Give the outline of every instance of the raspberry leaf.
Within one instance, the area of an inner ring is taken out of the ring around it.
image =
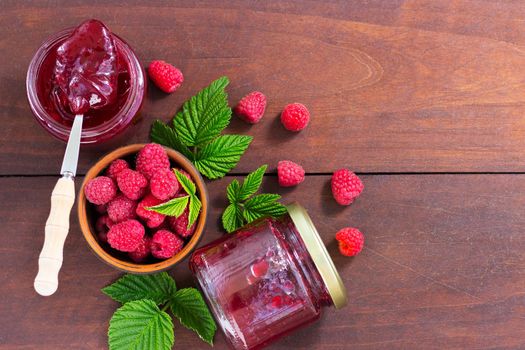
[[[178,181],[186,192],[187,193],[191,196],[196,194],[196,187],[194,183],[178,170],[177,169],[173,169],[174,172]]]
[[[152,299],[156,304],[161,304],[165,302],[174,294],[177,289],[174,280],[165,272],[151,275],[125,275],[112,284],[102,289],[101,291],[116,301],[123,303],[143,299]]]
[[[238,198],[241,200],[245,200],[247,199],[258,191],[261,184],[265,172],[267,168],[266,164],[253,171],[252,173],[248,174],[241,187]]]
[[[248,223],[253,221],[262,217],[269,216],[276,217],[282,215],[286,213],[286,207],[276,201],[282,197],[276,194],[259,194],[249,199],[244,203],[244,207],[243,216]]]
[[[242,211],[240,207],[236,203],[232,203],[227,207],[223,213],[222,217],[222,221],[224,229],[229,233],[233,232],[239,227],[243,226],[244,221]]]
[[[222,177],[236,166],[236,165],[253,139],[251,136],[239,135],[221,135],[206,145],[205,147],[198,151],[195,157],[194,164],[201,173],[210,179],[217,179]]]
[[[235,178],[227,187],[227,197],[230,203],[236,203],[239,199],[240,191],[241,187],[239,181]]]
[[[173,315],[179,319],[182,325],[196,332],[200,338],[211,345],[213,345],[213,338],[217,328],[214,320],[206,304],[198,290],[194,288],[184,288],[176,292],[172,298],[170,304]]]
[[[145,207],[146,210],[153,211],[164,215],[171,216],[179,217],[184,211],[189,202],[190,195],[186,195],[186,196],[174,198],[164,203],[155,206],[149,207]]]
[[[175,130],[170,127],[159,120],[155,120],[152,125],[150,135],[151,141],[166,146],[175,150],[181,153],[189,159],[193,159],[193,154],[188,147],[181,142]]]
[[[188,222],[187,229],[191,229],[189,228],[194,224],[197,219],[201,209],[202,205],[201,201],[199,199],[196,195],[191,195],[190,198],[189,205],[189,209]]]
[[[116,311],[111,319],[108,333],[110,350],[148,349],[167,350],[172,349],[174,341],[173,323],[170,316],[165,312],[160,310],[153,300],[143,299],[126,303]]]
[[[228,106],[227,95],[224,89],[229,83],[228,77],[221,77],[202,90],[195,96],[191,97],[189,101],[185,102],[181,110],[175,117],[173,121],[174,127],[182,143],[188,146],[199,146],[203,145],[217,137],[230,122],[232,112],[230,107]]]

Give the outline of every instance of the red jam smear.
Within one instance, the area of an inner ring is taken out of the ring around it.
[[[44,107],[54,120],[66,126],[71,126],[75,114],[84,114],[83,128],[88,128],[98,126],[109,120],[119,112],[127,100],[130,87],[130,79],[129,68],[123,54],[116,45],[112,33],[98,20],[88,20],[75,29],[71,35],[63,41],[58,43],[50,50],[50,54],[44,60],[39,73],[37,84],[38,95]]]

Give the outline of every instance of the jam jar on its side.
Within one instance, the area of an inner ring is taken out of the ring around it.
[[[258,349],[302,326],[318,319],[323,306],[334,306],[341,309],[346,303],[346,291],[340,277],[313,224],[304,209],[299,204],[290,204],[288,208],[288,214],[276,219],[266,218],[245,226],[234,233],[219,239],[199,249],[192,255],[190,266],[204,293],[215,317],[231,345],[236,349]]]

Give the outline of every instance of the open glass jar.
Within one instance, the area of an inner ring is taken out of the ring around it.
[[[269,218],[260,220],[244,227],[232,234],[215,241],[199,249],[192,255],[190,266],[206,297],[216,319],[234,349],[258,349],[300,327],[319,318],[322,306],[334,306],[341,309],[346,303],[346,290],[336,269],[326,249],[305,209],[296,203],[287,206],[288,214],[276,219]]]

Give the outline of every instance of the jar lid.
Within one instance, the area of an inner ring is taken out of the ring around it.
[[[332,299],[335,308],[339,309],[345,306],[347,302],[347,298],[346,289],[338,272],[333,262],[310,217],[304,207],[296,203],[292,203],[286,206],[289,214],[299,233],[318,270],[321,277]]]

